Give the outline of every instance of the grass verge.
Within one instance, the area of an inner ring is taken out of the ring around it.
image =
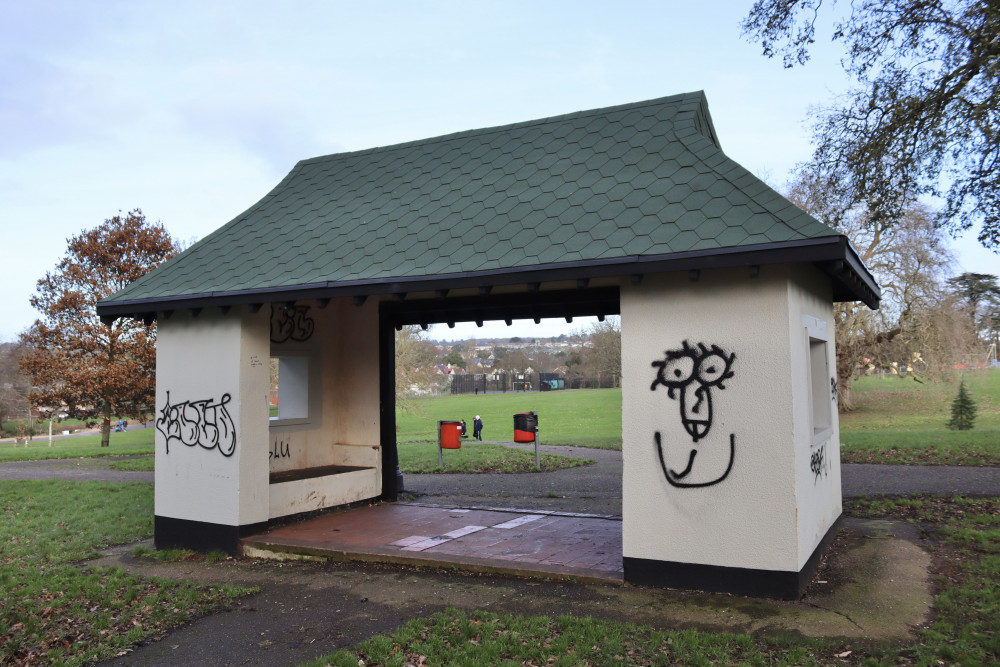
[[[52,664],[76,665],[114,657],[136,643],[228,603],[244,591],[231,587],[210,587],[135,576],[116,568],[81,568],[77,562],[93,556],[100,548],[144,539],[152,534],[152,485],[139,483],[41,481],[0,481],[0,665]]]
[[[468,612],[450,609],[427,618],[415,619],[392,634],[376,636],[350,649],[327,655],[307,664],[317,666],[456,664],[467,665],[649,665],[670,664],[705,665],[886,665],[997,664],[1000,660],[1000,498],[924,497],[905,499],[851,499],[845,502],[845,512],[853,516],[915,521],[925,529],[934,560],[937,595],[933,620],[919,631],[918,640],[901,645],[785,637],[781,638],[688,630],[664,631],[628,623],[613,623],[589,618],[500,615],[483,611]]]
[[[593,459],[586,459],[547,454],[540,454],[540,468],[536,468],[534,452],[492,443],[463,442],[461,449],[443,450],[444,467],[438,466],[438,448],[436,444],[421,443],[402,445],[398,448],[400,470],[405,473],[507,473],[546,472],[585,465],[593,463]]]
[[[374,637],[351,651],[342,651],[305,664],[311,667],[356,667],[363,664],[388,666],[446,664],[470,666],[513,665],[627,665],[672,664],[695,665],[776,664],[813,664],[809,650],[797,648],[790,652],[794,659],[785,663],[774,662],[770,648],[745,635],[704,633],[696,630],[664,631],[626,623],[615,623],[587,618],[500,615],[484,611],[470,612],[450,609],[425,619],[414,620],[391,635]]]
[[[144,456],[142,457],[122,460],[111,463],[109,468],[115,470],[138,472],[153,472],[155,468],[154,463],[154,456]]]

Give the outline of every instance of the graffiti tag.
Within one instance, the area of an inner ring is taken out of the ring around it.
[[[309,339],[314,333],[315,323],[313,319],[307,316],[309,306],[299,305],[291,306],[272,306],[272,311],[270,323],[270,340],[274,343],[282,343],[290,340],[298,342],[303,342]]]
[[[735,360],[735,353],[728,354],[715,344],[709,348],[700,342],[696,349],[685,340],[681,349],[666,350],[664,360],[652,362],[652,366],[658,368],[657,375],[651,386],[651,391],[655,391],[658,386],[665,386],[670,399],[678,399],[682,426],[693,441],[689,448],[686,467],[680,473],[666,464],[661,432],[655,432],[654,437],[661,466],[667,480],[673,486],[686,488],[710,486],[718,483],[725,479],[731,471],[735,455],[735,434],[729,434],[729,453],[725,469],[719,474],[701,472],[692,476],[699,447],[697,443],[708,435],[713,423],[712,390],[725,390],[724,381],[733,377],[732,366]]]
[[[839,394],[839,390],[837,378],[831,378],[831,397],[834,402],[838,401]]]
[[[280,458],[290,458],[290,442],[280,441],[276,439],[273,444],[269,452],[269,460]]]
[[[155,423],[157,429],[165,436],[168,455],[171,440],[175,440],[190,447],[199,446],[205,449],[218,449],[223,456],[230,457],[234,453],[236,444],[235,426],[226,406],[231,400],[230,394],[224,393],[217,403],[208,399],[171,404],[168,390],[166,403]]]
[[[825,452],[825,443],[810,455],[810,469],[814,475],[814,483],[818,481],[820,477],[825,477],[826,471],[827,470]]]

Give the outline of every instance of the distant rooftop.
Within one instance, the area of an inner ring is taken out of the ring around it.
[[[835,299],[878,305],[879,288],[845,237],[797,208],[721,151],[703,93],[698,92],[395,145],[302,160],[273,190],[251,208],[171,260],[97,305],[102,317],[126,315],[141,317],[176,308],[443,289],[525,281],[527,276],[563,279],[693,268],[811,261],[833,278]]]

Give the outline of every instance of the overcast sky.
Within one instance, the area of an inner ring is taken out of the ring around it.
[[[787,70],[741,38],[739,23],[752,1],[566,2],[179,2],[0,0],[0,298],[0,340],[11,340],[37,317],[28,302],[36,283],[65,253],[66,239],[136,206],[182,241],[201,238],[250,207],[283,178],[297,160],[704,89],[724,151],[779,189],[795,164],[810,157],[807,110],[830,102],[846,88],[837,51],[820,44],[809,67]],[[997,273],[1000,261],[969,238],[955,245],[962,270]],[[587,325],[559,320],[543,327],[483,327],[477,335],[547,336]],[[438,338],[464,338],[469,330],[442,326],[433,333]]]

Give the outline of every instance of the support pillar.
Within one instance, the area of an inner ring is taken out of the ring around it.
[[[830,380],[833,373],[833,324],[829,281],[811,267],[771,266],[751,281],[742,270],[703,271],[697,283],[678,273],[650,276],[640,285],[622,286],[623,436],[623,550],[625,579],[640,584],[791,598],[801,595],[840,516],[839,435]]]
[[[204,552],[217,549],[235,555],[240,537],[262,527],[268,519],[268,481],[269,325],[266,312],[249,313],[233,310],[225,315],[205,310],[196,316],[179,312],[159,325],[157,347],[157,404],[155,444],[155,541],[157,548],[187,548]]]

